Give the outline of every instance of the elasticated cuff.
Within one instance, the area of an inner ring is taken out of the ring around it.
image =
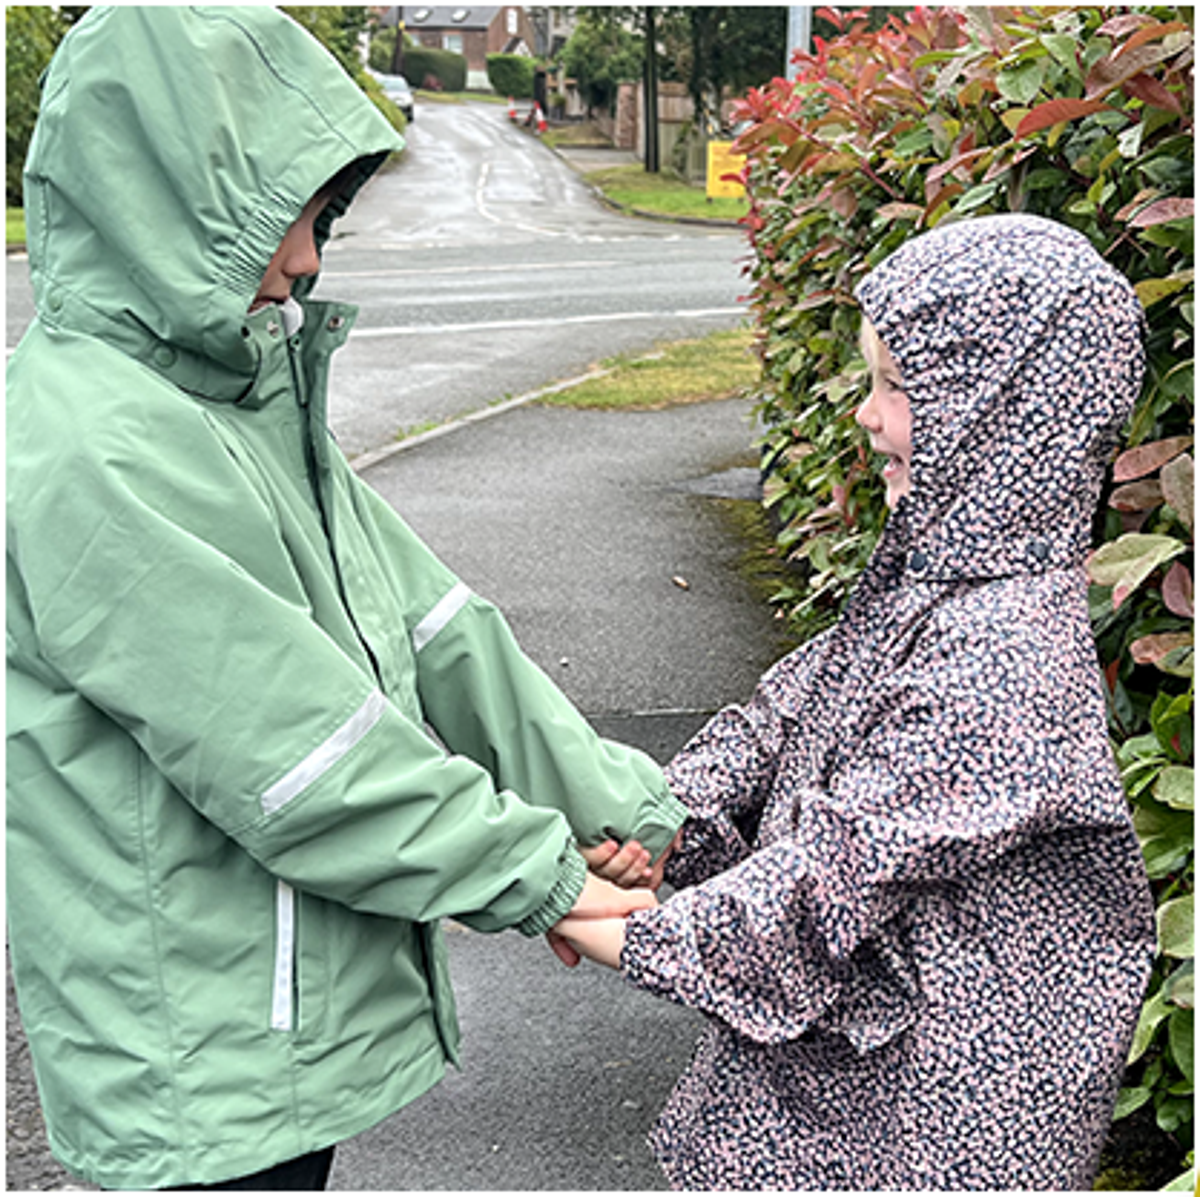
[[[664,788],[657,802],[654,814],[656,821],[660,820],[667,829],[667,840],[668,844],[673,839],[677,831],[691,814],[690,810],[668,787]]]
[[[558,876],[546,900],[540,908],[516,925],[516,930],[527,937],[534,937],[545,933],[568,913],[575,904],[584,886],[587,870],[583,856],[571,845],[564,853],[559,862]]]

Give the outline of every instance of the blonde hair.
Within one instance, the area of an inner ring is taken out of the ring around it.
[[[864,316],[861,323],[860,336],[860,344],[863,355],[871,369],[875,369],[885,356],[891,356],[886,346],[869,320]]]

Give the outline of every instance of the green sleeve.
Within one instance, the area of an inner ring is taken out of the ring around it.
[[[519,647],[506,620],[494,605],[474,594],[447,569],[380,497],[361,483],[358,498],[379,533],[382,551],[401,573],[413,603],[407,617],[415,655],[418,691],[425,717],[450,750],[478,762],[502,789],[511,790],[533,805],[563,812],[581,845],[592,846],[611,836],[621,842],[635,837],[656,857],[666,850],[688,811],[670,792],[661,770],[644,752],[600,738],[565,695]]]

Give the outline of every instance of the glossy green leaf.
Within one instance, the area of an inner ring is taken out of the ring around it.
[[[1169,901],[1159,908],[1156,914],[1160,950],[1167,956],[1182,959],[1194,956],[1194,895],[1190,894]]]

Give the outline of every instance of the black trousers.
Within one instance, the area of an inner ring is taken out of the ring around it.
[[[297,1191],[325,1189],[334,1157],[334,1146],[308,1154],[253,1174],[210,1185],[193,1185],[171,1186],[167,1191],[246,1190],[253,1191]]]

